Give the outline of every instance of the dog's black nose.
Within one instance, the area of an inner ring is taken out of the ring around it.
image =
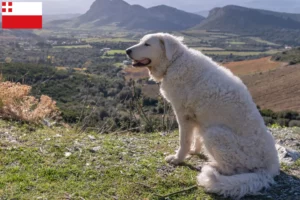
[[[133,52],[132,51],[131,49],[127,49],[126,52],[127,55],[129,55]]]

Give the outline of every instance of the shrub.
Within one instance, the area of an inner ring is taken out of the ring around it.
[[[289,127],[300,127],[300,120],[291,120],[289,123]]]
[[[264,109],[266,110],[261,110],[260,112],[262,116],[267,117],[277,118],[276,117],[276,112],[275,114],[272,110],[268,109]]]
[[[264,121],[267,126],[274,124],[274,121],[272,117],[263,117]]]
[[[300,115],[296,112],[294,111],[282,111],[284,112],[280,112],[277,114],[279,118],[283,118],[291,120],[298,119],[296,118]]]
[[[39,100],[34,97],[29,95],[31,88],[30,86],[20,84],[20,83],[4,82],[0,75],[0,116],[1,118],[18,120],[37,123],[46,118],[54,118],[58,116],[59,112],[56,106],[56,102],[46,95],[42,95]]]
[[[288,127],[289,123],[289,120],[288,119],[280,118],[275,121],[282,127]]]

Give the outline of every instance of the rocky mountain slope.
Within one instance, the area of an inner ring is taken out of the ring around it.
[[[98,26],[103,26],[111,24],[117,24],[117,26],[129,29],[159,30],[171,31],[174,30],[182,30],[193,27],[201,22],[205,18],[195,14],[190,13],[167,6],[164,5],[152,7],[147,9],[139,5],[131,5],[122,0],[96,0],[91,6],[87,12],[76,19],[76,25],[79,26],[83,24],[90,23],[97,27]]]

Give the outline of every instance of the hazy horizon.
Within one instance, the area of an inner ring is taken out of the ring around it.
[[[193,12],[208,11],[216,7],[222,7],[228,5],[236,5],[248,7],[253,8],[265,9],[270,10],[281,12],[300,13],[300,0],[208,0],[210,1],[204,0],[201,1],[197,0],[151,0],[153,1],[145,0],[124,0],[130,4],[138,4],[145,7],[150,7],[163,4],[166,5],[189,12]],[[44,14],[48,15],[59,14],[65,14],[78,13],[82,14],[86,12],[90,7],[95,0],[25,0],[28,1],[40,1],[44,2]],[[16,1],[25,1],[23,0],[13,0]]]

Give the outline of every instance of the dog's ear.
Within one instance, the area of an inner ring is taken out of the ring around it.
[[[180,46],[180,44],[183,40],[185,38],[181,37],[176,37],[172,35],[168,34],[164,34],[160,39],[161,39],[161,43],[165,51],[167,59],[170,61],[172,60],[173,56],[176,52]]]

